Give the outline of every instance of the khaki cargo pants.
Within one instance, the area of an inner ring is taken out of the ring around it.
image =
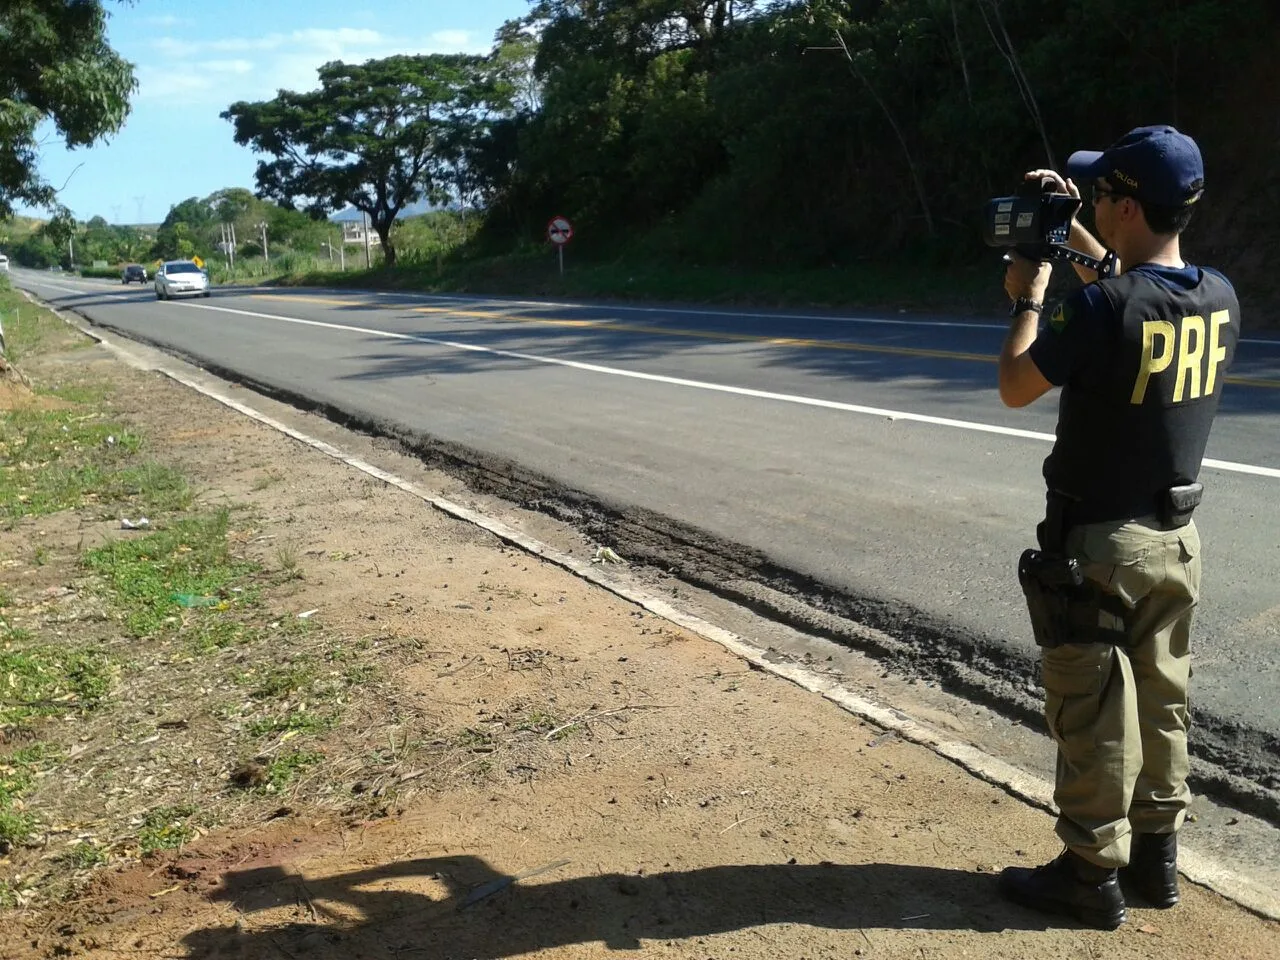
[[[1065,552],[1079,560],[1084,574],[1131,605],[1129,640],[1124,647],[1093,643],[1068,644],[1042,650],[1042,679],[1046,691],[1045,712],[1049,729],[1058,747],[1055,799],[1060,811],[1056,832],[1073,851],[1100,866],[1119,867],[1129,863],[1131,833],[1171,833],[1181,826],[1192,797],[1186,783],[1189,767],[1187,745],[1187,689],[1190,671],[1189,636],[1201,578],[1200,542],[1194,523],[1166,532],[1153,517],[1128,522],[1079,525],[1068,532]]]

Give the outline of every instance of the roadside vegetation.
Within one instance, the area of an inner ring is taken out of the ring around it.
[[[281,607],[282,596],[304,576],[294,555],[252,553],[263,522],[248,503],[216,507],[202,502],[198,490],[114,408],[112,385],[80,373],[78,365],[56,364],[60,379],[6,380],[0,393],[0,909],[67,896],[104,865],[179,848],[218,824],[233,823],[261,809],[346,791],[305,777],[329,759],[363,755],[342,725],[352,686],[377,690],[378,671],[369,642],[329,635]],[[11,348],[10,357],[37,368],[46,356],[63,357],[88,341],[59,319],[0,284],[0,303]]]
[[[259,478],[232,496],[218,467],[233,442],[226,437],[210,468],[202,440],[182,440],[199,463],[178,458],[129,412],[149,404],[135,393],[143,376],[103,357],[79,331],[0,283],[0,311],[22,310],[14,342],[21,376],[0,379],[0,910],[57,902],[83,889],[97,871],[144,859],[157,865],[210,832],[296,815],[359,823],[393,814],[418,793],[478,784],[546,763],[546,753],[582,730],[562,708],[535,698],[505,700],[501,714],[451,719],[402,704],[403,670],[422,670],[423,639],[364,621],[346,630],[317,618],[313,552],[300,549],[279,464],[264,462]],[[508,656],[508,671],[540,668],[541,652],[525,650]],[[337,550],[323,560],[354,575],[355,553]],[[185,436],[192,424],[181,414],[170,428]]]

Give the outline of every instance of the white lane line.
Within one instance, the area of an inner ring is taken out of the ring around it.
[[[603,374],[773,401],[783,402],[897,420],[901,420],[1020,438],[1052,442],[1056,438],[1052,434],[972,421],[946,418],[795,395],[668,376],[488,347],[448,340],[329,322],[284,316],[197,303],[179,303],[183,307],[221,312],[255,318],[445,347],[468,352],[480,353]],[[1280,469],[1205,458],[1204,465],[1225,471],[1280,479]]]
[[[674,316],[703,316],[707,317],[815,321],[850,324],[1007,331],[1008,323],[1000,324],[958,321],[922,320],[799,314],[782,314],[606,304],[598,305],[568,302],[524,300],[461,295],[432,295],[395,292],[354,290],[338,288],[310,288],[352,296],[367,296],[419,302],[461,302],[547,308],[628,312]],[[1239,344],[1280,348],[1280,338],[1271,339],[1241,338]],[[282,290],[286,296],[289,288],[235,288],[247,291],[257,289]],[[79,293],[87,289],[71,290],[60,287],[51,288]]]
[[[50,289],[62,292],[77,294],[81,294],[85,292],[85,288],[73,288],[61,286],[41,281],[29,281],[30,286],[38,287],[46,289]]]

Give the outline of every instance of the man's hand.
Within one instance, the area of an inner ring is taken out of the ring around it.
[[[1011,251],[1006,258],[1008,262],[1004,286],[1012,302],[1024,296],[1043,304],[1052,272],[1052,265],[1047,262],[1036,262]]]
[[[1077,217],[1072,218],[1069,245],[1074,249],[1101,261],[1106,254],[1106,248],[1097,238],[1086,229]],[[1080,190],[1073,180],[1065,179],[1055,171],[1048,169],[1029,170],[1025,175],[1025,180],[1039,182],[1050,181],[1056,193],[1064,193],[1076,199],[1081,199]],[[1091,283],[1098,279],[1097,272],[1081,265],[1072,263],[1073,269],[1082,282]],[[1119,272],[1119,263],[1115,269]]]
[[[1081,198],[1080,191],[1071,179],[1064,180],[1058,172],[1048,169],[1037,169],[1025,173],[1025,180],[1041,182],[1048,180],[1054,184],[1054,192],[1067,194],[1077,199]]]

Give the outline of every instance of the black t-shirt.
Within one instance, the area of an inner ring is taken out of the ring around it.
[[[1193,266],[1175,268],[1142,263],[1118,277],[1084,285],[1045,317],[1029,353],[1040,372],[1052,383],[1062,387],[1055,446],[1043,466],[1049,489],[1061,491],[1078,501],[1071,514],[1076,523],[1121,520],[1155,513],[1164,490],[1196,480],[1240,331],[1240,311],[1232,285],[1218,272]]]

